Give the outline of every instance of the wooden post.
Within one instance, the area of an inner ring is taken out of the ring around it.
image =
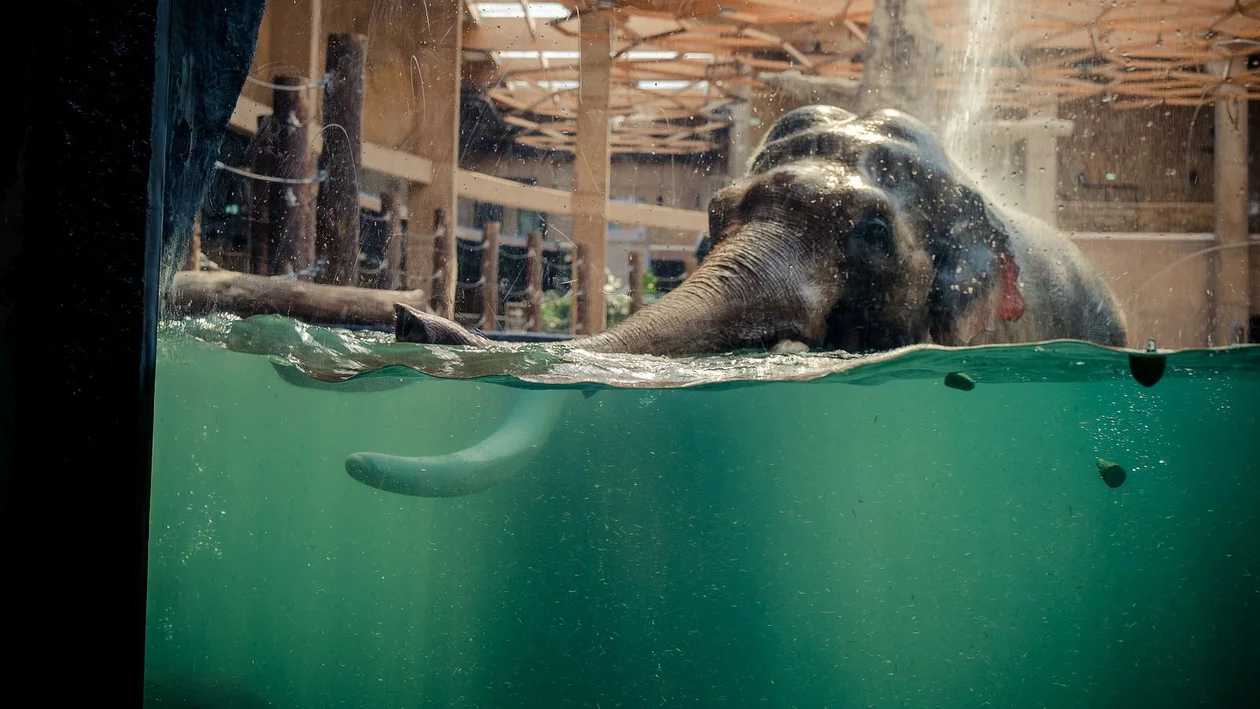
[[[606,324],[603,282],[606,260],[608,187],[610,170],[609,117],[613,25],[609,14],[596,10],[580,14],[580,44],[581,58],[578,90],[576,140],[574,166],[573,222],[575,296],[570,328],[587,335],[601,332]]]
[[[286,181],[271,184],[268,208],[271,232],[270,246],[274,249],[270,255],[271,274],[299,273],[312,265],[315,258],[315,197],[317,184],[306,181],[313,177],[313,160],[309,150],[310,140],[309,126],[312,113],[307,89],[292,89],[308,83],[304,77],[280,76],[273,81],[282,87],[275,89],[273,103],[276,172],[273,176]]]
[[[407,243],[406,275],[407,289],[420,288],[432,293],[432,306],[437,314],[453,320],[457,286],[456,231],[457,200],[456,177],[458,162],[459,108],[463,4],[449,0],[439,3],[405,3],[404,16],[393,21],[406,30],[400,39],[403,55],[414,59],[419,89],[414,96],[418,107],[414,112],[416,142],[409,149],[429,160],[432,166],[431,181],[426,185],[414,185],[408,198],[409,217]],[[435,264],[429,257],[434,253],[451,255]]]
[[[698,259],[693,255],[684,256],[684,278],[690,277],[698,267]]]
[[[428,290],[431,294],[431,306],[436,313],[448,319],[454,320],[455,303],[458,275],[457,243],[455,237],[455,231],[451,226],[447,210],[438,208],[434,213],[429,250],[432,255],[432,273],[431,284]]]
[[[1214,174],[1215,196],[1215,228],[1217,245],[1234,247],[1214,252],[1209,321],[1209,346],[1226,346],[1246,342],[1249,316],[1249,248],[1240,247],[1248,241],[1248,103],[1244,96],[1245,90],[1236,79],[1220,86],[1214,107],[1215,120]],[[1218,72],[1228,71],[1231,77],[1243,76],[1247,70],[1246,56],[1213,67]]]
[[[1027,212],[1053,226],[1057,225],[1057,200],[1058,178],[1057,133],[1048,129],[1041,131],[1032,130],[1026,134],[1025,141],[1024,205]],[[1058,109],[1057,98],[1052,98],[1046,106],[1036,112],[1042,119],[1057,119]]]
[[[629,292],[631,297],[630,310],[631,315],[643,308],[643,291],[644,269],[642,260],[638,251],[631,250],[629,256],[630,275]]]
[[[526,281],[528,312],[526,330],[536,332],[541,331],[541,303],[543,288],[543,248],[541,231],[530,231],[527,236],[527,277]]]
[[[400,204],[397,195],[392,192],[384,192],[381,196],[381,208],[387,231],[387,240],[384,251],[385,255],[379,282],[379,287],[389,290],[399,290],[402,286],[402,274],[400,266],[402,259],[402,242]],[[426,294],[429,290],[423,289]]]
[[[743,177],[751,151],[751,131],[749,122],[752,115],[750,101],[751,87],[744,84],[737,84],[731,90],[740,100],[730,106],[731,120],[727,150],[727,159],[726,170],[728,182]],[[741,66],[737,71],[743,76],[752,73],[745,67]]]
[[[481,286],[482,316],[480,328],[486,331],[500,330],[499,315],[499,258],[501,223],[496,221],[487,223],[484,228],[481,267]]]
[[[604,314],[602,282],[597,281],[590,255],[591,247],[580,242],[574,244],[571,271],[573,285],[570,312],[570,334],[583,335],[593,334],[589,328],[598,324],[597,320],[606,320],[606,318],[596,318],[592,310],[596,307],[594,294],[597,294],[601,314]]]
[[[182,270],[191,271],[196,271],[200,270],[200,262],[202,219],[202,212],[198,211],[195,216],[191,235],[186,250],[182,266]]]
[[[359,178],[362,164],[362,120],[364,77],[364,44],[367,37],[357,34],[333,34],[328,37],[327,70],[331,77],[331,83],[325,90],[323,105],[324,125],[329,127],[323,138],[323,164],[328,179],[318,188],[317,211],[317,254],[327,265],[317,280],[322,283],[337,285],[357,285],[360,238]]]
[[[248,184],[250,197],[249,214],[248,254],[249,272],[258,275],[270,275],[271,233],[268,205],[272,184],[252,178]],[[251,150],[249,169],[254,175],[266,175],[274,173],[274,132],[271,127],[273,120],[270,115],[258,117],[258,128]]]

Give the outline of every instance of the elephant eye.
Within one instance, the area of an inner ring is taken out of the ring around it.
[[[892,238],[892,231],[891,226],[887,220],[880,216],[868,216],[858,223],[854,231],[854,237],[872,246],[888,247]]]
[[[856,225],[849,236],[848,253],[850,258],[856,262],[866,262],[872,264],[883,263],[892,255],[894,248],[891,226],[887,220],[880,216],[873,215],[864,218]]]

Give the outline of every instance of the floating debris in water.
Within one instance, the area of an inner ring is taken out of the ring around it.
[[[945,375],[944,382],[945,386],[956,389],[967,391],[974,389],[975,383],[971,376],[965,373],[959,372],[951,372]]]
[[[1164,373],[1166,364],[1166,356],[1157,353],[1155,341],[1152,337],[1147,343],[1146,354],[1130,354],[1128,358],[1131,373],[1134,379],[1144,386],[1152,387],[1161,379]]]
[[[1112,488],[1117,488],[1124,484],[1127,477],[1126,472],[1124,468],[1112,462],[1102,458],[1097,458],[1097,465],[1100,475],[1105,483]]]

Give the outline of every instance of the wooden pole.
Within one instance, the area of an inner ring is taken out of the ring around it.
[[[273,82],[283,87],[275,90],[273,102],[276,172],[273,176],[286,181],[271,184],[268,208],[271,231],[271,274],[299,273],[311,266],[315,259],[315,197],[317,186],[311,179],[314,175],[312,155],[309,150],[310,140],[309,126],[312,117],[311,102],[305,89],[291,89],[309,83],[305,77],[279,76]]]
[[[456,233],[459,114],[463,3],[448,2],[404,3],[403,16],[394,21],[406,30],[400,39],[403,56],[413,58],[419,90],[414,95],[418,110],[413,111],[416,139],[407,149],[428,159],[433,167],[428,185],[414,185],[408,198],[409,217],[407,242],[406,279],[408,288],[421,288],[432,294],[433,309],[439,315],[453,320],[457,285]],[[429,254],[439,254],[439,263],[434,263]]]
[[[631,300],[629,313],[634,314],[643,308],[643,292],[644,266],[639,252],[631,250],[629,254],[630,277],[629,290]]]
[[[607,211],[610,166],[609,117],[613,25],[609,13],[588,10],[580,15],[580,58],[574,174],[575,191],[572,199],[573,239],[576,245],[573,277],[577,283],[571,318],[571,330],[589,335],[601,332],[607,324],[602,281],[606,263]]]
[[[403,236],[401,229],[400,203],[395,193],[391,192],[384,192],[381,196],[381,208],[387,231],[387,241],[385,247],[385,260],[383,265],[379,283],[379,287],[389,290],[399,290],[402,286],[402,273],[401,269]]]
[[[1057,225],[1057,200],[1058,176],[1057,135],[1049,130],[1029,132],[1025,138],[1024,196],[1025,211],[1053,226]],[[1035,112],[1041,117],[1049,119],[1057,118],[1058,110],[1057,98],[1052,98],[1050,103]]]
[[[455,237],[455,230],[451,227],[447,209],[435,209],[431,234],[430,248],[433,266],[430,290],[431,296],[431,306],[434,312],[450,320],[454,319],[456,293],[458,274],[457,244]]]
[[[270,237],[271,231],[268,210],[271,184],[260,180],[249,180],[250,203],[249,211],[248,260],[248,272],[258,275],[270,275]],[[258,117],[258,129],[251,149],[252,153],[249,164],[250,171],[257,175],[265,175],[274,173],[274,132],[271,127],[273,120],[270,115]]]
[[[1248,239],[1248,103],[1244,96],[1245,90],[1236,80],[1221,85],[1214,106],[1215,122],[1214,171],[1215,199],[1215,228],[1217,245],[1233,247],[1213,253],[1214,276],[1211,291],[1209,322],[1209,346],[1226,346],[1246,342],[1250,307],[1249,300],[1249,248],[1241,247]],[[1228,71],[1230,77],[1239,77],[1247,72],[1247,57],[1237,57],[1227,64],[1219,64],[1214,67],[1217,72]]]
[[[534,332],[541,331],[541,302],[543,290],[543,248],[541,231],[530,231],[527,236],[527,277],[526,281],[528,312],[526,330]]]
[[[195,216],[192,231],[182,265],[182,270],[189,271],[196,271],[200,270],[200,262],[202,219],[202,212],[198,211]]]
[[[693,255],[684,256],[684,278],[690,277],[698,267],[698,259]]]
[[[487,223],[484,230],[481,266],[481,286],[482,316],[480,328],[486,331],[496,331],[500,329],[499,316],[499,259],[501,223],[496,221]]]
[[[364,34],[329,34],[327,53],[327,71],[331,76],[331,82],[325,91],[323,106],[324,121],[323,160],[328,179],[319,187],[317,203],[317,253],[327,264],[317,281],[337,285],[358,285],[358,257],[360,249],[359,187],[362,162],[362,119],[364,80]]]
[[[570,333],[576,335],[592,334],[590,328],[598,324],[593,312],[596,306],[594,294],[598,294],[601,312],[603,312],[603,294],[602,283],[597,283],[590,257],[591,246],[581,243],[575,243],[571,270],[573,286],[570,314]]]

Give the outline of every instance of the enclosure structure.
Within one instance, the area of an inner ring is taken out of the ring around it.
[[[736,179],[765,128],[792,107],[826,102],[858,111],[875,104],[901,106],[929,122],[982,181],[1011,205],[1067,230],[1125,302],[1135,346],[1152,337],[1167,347],[1217,345],[1253,339],[1258,284],[1255,232],[1260,231],[1260,182],[1251,170],[1260,123],[1254,108],[1260,23],[1254,3],[1135,0],[1098,7],[1083,3],[968,3],[961,0],[689,2],[345,2],[273,0],[267,4],[254,65],[231,122],[244,141],[229,160],[265,173],[255,133],[276,102],[300,96],[299,131],[308,153],[289,165],[288,179],[320,180],[318,155],[352,150],[363,226],[320,237],[321,243],[362,239],[330,268],[363,272],[367,286],[406,289],[439,312],[488,329],[540,329],[541,290],[573,293],[572,333],[603,330],[609,294],[630,295],[631,256],[657,274],[661,291],[689,274],[708,224],[705,208],[712,191]],[[262,273],[243,255],[261,219],[246,189],[231,199],[223,187],[207,201],[206,254],[225,268]],[[328,109],[338,99],[322,78],[344,70],[346,37],[353,37],[361,118],[349,123]],[[311,245],[315,240],[314,187],[290,189],[306,207],[293,238]],[[919,42],[918,66],[881,65],[890,47]],[[490,224],[497,224],[499,257],[482,254]],[[323,254],[307,246],[297,274]],[[259,186],[258,178],[227,175],[219,178]],[[526,246],[534,230],[542,237],[537,254]],[[499,278],[483,279],[482,263],[493,264]],[[877,85],[890,70],[900,83]],[[984,76],[965,86],[957,76]]]

